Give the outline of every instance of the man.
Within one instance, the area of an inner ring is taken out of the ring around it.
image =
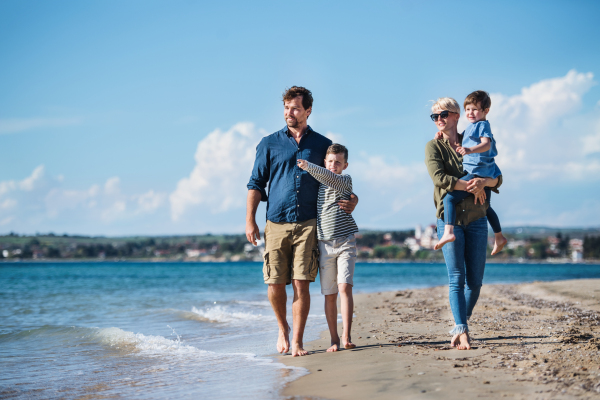
[[[256,159],[248,186],[246,229],[247,238],[254,246],[261,236],[255,218],[259,201],[267,201],[267,223],[265,229],[264,280],[268,286],[268,297],[277,319],[279,330],[277,349],[278,353],[287,353],[290,349],[289,334],[290,328],[286,318],[286,284],[292,284],[294,295],[292,308],[293,316],[293,333],[291,346],[292,356],[303,356],[309,353],[303,349],[303,334],[310,307],[309,283],[315,280],[318,270],[318,243],[316,233],[317,201],[319,184],[312,176],[297,166],[297,159],[303,159],[323,167],[326,152],[332,141],[312,130],[306,122],[312,111],[312,93],[306,88],[293,86],[284,93],[283,98],[286,126],[281,130],[263,138],[257,147]],[[351,200],[339,201],[340,208],[351,213],[359,200],[353,195]],[[269,194],[264,190],[269,184]]]

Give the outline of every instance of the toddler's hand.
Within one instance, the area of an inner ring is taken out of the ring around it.
[[[456,152],[464,156],[464,155],[472,153],[470,148],[467,148],[460,146],[458,148],[457,146]]]
[[[439,140],[443,139],[443,133],[440,131],[439,131],[435,134],[434,139]]]
[[[301,169],[306,170],[308,166],[308,162],[306,160],[298,159],[297,162],[298,165]]]

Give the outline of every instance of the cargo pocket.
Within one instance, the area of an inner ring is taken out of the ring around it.
[[[271,269],[269,261],[269,253],[265,251],[263,255],[264,260],[263,271],[264,281],[266,282],[270,279]]]
[[[320,253],[318,247],[313,249],[309,267],[309,275],[312,280],[316,278],[319,268],[319,257]]]

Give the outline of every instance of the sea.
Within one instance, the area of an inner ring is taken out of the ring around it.
[[[274,357],[277,334],[276,320],[269,304],[262,276],[262,264],[251,262],[220,263],[146,262],[21,262],[17,263],[0,263],[0,398],[48,399],[104,398],[151,399],[281,399],[281,390],[286,383],[308,373],[304,369],[285,366]],[[427,287],[448,284],[445,264],[403,263],[357,263],[354,292],[375,292]],[[576,264],[487,264],[483,283],[510,283],[588,278],[600,278],[600,265]],[[326,326],[318,279],[311,287],[311,309],[307,323],[305,342],[316,339]],[[288,286],[288,319],[291,325],[291,288]]]

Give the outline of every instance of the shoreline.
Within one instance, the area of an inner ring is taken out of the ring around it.
[[[141,263],[155,263],[159,262],[166,263],[195,263],[199,264],[218,263],[263,263],[263,261],[245,260],[212,260],[208,261],[202,260],[178,259],[142,258],[137,259],[133,258],[129,259],[109,259],[84,258],[80,259],[0,259],[0,263],[12,264],[25,263],[126,263],[130,262]],[[574,262],[568,259],[548,260],[526,260],[510,259],[508,260],[487,260],[486,264],[494,264],[519,265],[528,264],[537,265],[541,264],[546,265],[559,265],[563,264],[574,265],[600,265],[600,260],[593,259]],[[357,263],[374,264],[445,264],[443,259],[438,261],[420,260],[397,260],[375,259],[357,259]]]
[[[597,398],[600,394],[600,279],[576,280],[484,285],[470,324],[473,350],[459,351],[449,346],[449,330],[454,326],[448,302],[447,286],[389,292],[355,294],[355,313],[352,336],[356,349],[325,353],[330,344],[328,331],[322,332],[319,339],[305,344],[310,354],[304,357],[275,356],[276,360],[286,365],[306,368],[310,373],[287,384],[281,393],[284,398],[297,399],[433,398],[460,399],[475,397],[492,398]]]

